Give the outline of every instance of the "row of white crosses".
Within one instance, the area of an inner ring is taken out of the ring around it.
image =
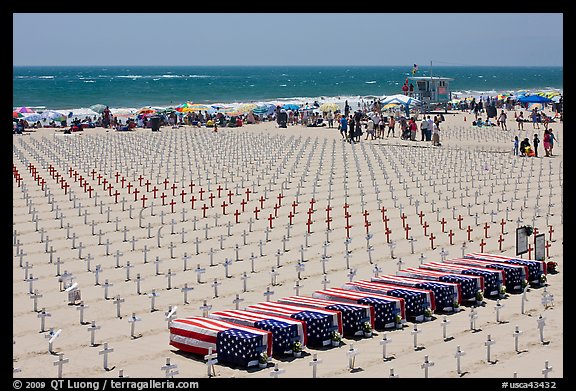
[[[94,207],[100,206],[100,214],[104,214],[106,217],[106,221],[111,223],[115,223],[109,218],[110,212],[110,207],[108,207],[104,211],[102,202],[101,201],[98,205],[95,200]],[[60,223],[63,224],[63,222],[62,213],[59,213],[60,209],[59,211],[58,205],[56,205],[55,212],[57,219],[61,220]],[[157,296],[153,294],[149,296],[151,300],[151,311],[155,311],[154,302],[154,298]],[[110,255],[114,254],[113,251],[109,251],[109,248],[110,242],[106,241],[106,254]],[[107,282],[105,282],[105,297],[106,299],[110,298],[107,293],[108,287],[112,285]],[[117,250],[115,254],[116,256],[116,265],[118,268],[119,264],[119,257],[122,255]],[[127,273],[127,279],[131,279],[129,277],[129,273],[130,267],[126,267]],[[74,242],[75,239],[73,235],[69,237],[66,238]],[[214,287],[215,291],[215,296],[218,296],[217,291],[217,285],[216,283]],[[99,243],[102,243],[101,236],[101,231],[99,231]],[[118,300],[117,309],[117,313],[119,313],[120,300],[119,302]],[[49,240],[47,235],[46,240],[46,247],[48,247]],[[96,281],[98,285],[98,272],[95,273],[96,277]],[[158,241],[161,237],[160,232],[158,232],[157,237]],[[354,154],[355,161],[358,167],[358,160]],[[163,218],[162,211],[161,211],[159,215],[161,220]],[[118,231],[118,221],[115,222],[116,226],[116,231]],[[156,267],[157,273],[156,273],[158,276],[158,264],[160,263],[156,263]],[[32,290],[32,286],[33,280],[29,283],[30,285],[30,290]],[[72,198],[74,193],[70,192],[69,191],[70,198]],[[359,183],[360,189],[362,189],[361,185],[361,181],[357,182]],[[123,231],[125,239],[126,237],[126,232],[128,231]],[[59,269],[60,263],[58,261],[57,266]],[[187,290],[183,292],[186,296]],[[160,242],[158,242],[158,247],[160,247]],[[226,271],[226,276],[228,276],[228,271]],[[354,278],[352,273],[350,278]],[[267,292],[272,292],[268,289],[267,287]],[[35,309],[36,307],[36,297],[35,299]],[[74,201],[70,201],[75,203],[75,198],[73,198]],[[140,279],[138,279],[138,284],[139,286]],[[365,205],[361,205],[362,209]],[[83,208],[79,207],[78,209],[80,210]],[[73,243],[71,247],[75,247]],[[260,250],[260,254],[262,254],[262,250]],[[349,254],[348,250],[345,254]],[[50,256],[52,256],[52,252],[50,252]],[[170,279],[170,275],[166,278]],[[315,183],[319,182],[316,179]],[[367,246],[368,248],[372,247],[373,248],[372,246]],[[57,274],[60,274],[58,269]],[[67,229],[69,229],[69,225],[68,224]],[[90,269],[90,267],[88,264],[88,269]],[[87,168],[90,165],[86,165]],[[80,255],[79,258],[83,258]],[[349,270],[348,266],[346,269]],[[185,288],[190,289],[190,288],[185,287]],[[86,208],[84,211],[86,212]],[[147,236],[151,236],[150,234]],[[138,287],[138,291],[140,290]],[[34,293],[38,293],[37,291]],[[185,218],[182,219],[185,220]],[[64,163],[63,166],[65,165]],[[112,171],[111,169],[110,172]],[[372,169],[371,172],[372,174]],[[216,222],[215,225],[217,224]],[[172,259],[172,254],[171,257]],[[325,272],[324,275],[326,274]],[[245,279],[244,282],[246,281]],[[185,300],[186,302],[186,297]]]

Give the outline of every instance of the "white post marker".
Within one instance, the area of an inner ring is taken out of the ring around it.
[[[33,300],[33,310],[34,312],[38,312],[37,307],[37,299],[43,297],[43,295],[39,293],[38,289],[35,289],[33,293],[29,295]]]
[[[161,295],[155,291],[157,290],[153,289],[152,289],[151,293],[148,294],[149,299],[150,297],[151,303],[150,312],[153,312],[158,310],[155,307],[155,298]]]
[[[491,345],[495,344],[495,341],[491,339],[491,335],[489,334],[488,333],[487,339],[484,344],[486,346],[487,352],[487,362],[489,363],[493,362],[491,360]]]
[[[205,268],[201,268],[200,265],[199,263],[196,268],[195,271],[197,275],[197,282],[198,284],[202,283],[201,280],[201,275],[206,272]]]
[[[41,325],[40,332],[45,332],[45,318],[47,317],[51,317],[51,314],[47,312],[46,312],[45,308],[42,308],[41,312],[36,316],[41,319]]]
[[[422,369],[424,369],[425,376],[423,377],[428,378],[428,374],[429,368],[430,367],[434,366],[434,362],[430,362],[429,360],[429,356],[427,355],[425,355],[424,362],[421,366]]]
[[[448,320],[446,315],[444,315],[442,320],[441,325],[443,329],[443,340],[446,341],[447,339],[447,334],[446,329],[449,322],[450,324],[450,320]]]
[[[172,307],[171,304],[168,309],[169,310],[165,312],[165,319],[167,320],[167,324],[169,330],[170,329],[172,320],[176,317],[176,312],[178,307],[176,306]]]
[[[552,371],[552,367],[550,365],[549,367],[549,362],[547,359],[545,362],[545,367],[542,371],[542,373],[544,376],[544,378],[548,378],[548,373]]]
[[[325,274],[324,273],[322,283],[323,285],[323,289],[326,290],[327,286],[328,282],[329,283],[331,282],[327,279],[327,275]]]
[[[454,358],[455,357],[457,361],[457,373],[460,374],[461,374],[461,363],[460,361],[461,357],[465,355],[465,352],[461,350],[460,345],[458,345],[457,348]]]
[[[245,300],[241,298],[240,299],[239,294],[236,294],[235,297],[234,301],[233,299],[233,304],[235,304],[235,309],[238,310],[239,308],[239,303]]]
[[[214,289],[214,298],[217,298],[218,296],[218,286],[221,285],[222,285],[222,283],[217,281],[216,277],[211,285]]]
[[[121,303],[125,302],[125,299],[122,299],[118,294],[113,302],[116,306],[116,317],[120,319],[122,319],[120,307]]]
[[[279,376],[285,372],[285,370],[278,367],[278,363],[276,363],[273,369],[270,373],[270,377],[278,378]]]
[[[57,329],[59,330],[55,331],[51,327],[47,335],[44,337],[48,339],[48,346],[49,344],[48,351],[52,354],[54,354],[53,345],[54,341],[58,338],[62,331],[62,329]]]
[[[525,302],[528,301],[527,296],[526,294],[528,289],[529,285],[526,285],[526,286],[523,290],[521,298],[521,314],[524,314],[525,312]]]
[[[475,324],[476,318],[477,320],[478,315],[475,309],[476,308],[472,308],[469,315],[470,321],[470,330],[474,331],[475,330],[476,330]]]
[[[417,338],[418,334],[422,332],[422,330],[419,330],[417,324],[414,324],[414,327],[411,333],[413,336],[413,346],[415,350],[418,349],[418,345]]]
[[[143,320],[141,318],[136,316],[135,313],[132,313],[132,314],[128,320],[128,321],[131,325],[131,337],[134,339],[138,338],[142,336],[141,334],[137,335],[135,333],[135,326],[136,322]]]
[[[183,288],[179,289],[183,292],[184,296],[184,304],[189,304],[188,299],[188,292],[193,290],[195,288],[191,287],[188,287],[188,285],[189,284],[185,283]]]
[[[310,361],[309,365],[312,366],[312,377],[314,378],[318,377],[316,376],[317,372],[317,366],[322,363],[322,360],[319,360],[317,357],[317,353],[313,353],[312,358],[313,356],[311,363]]]
[[[387,333],[385,331],[383,334],[382,341],[381,339],[380,344],[382,347],[382,356],[383,360],[387,361],[387,352],[386,354],[387,347],[387,343],[388,345],[391,341],[392,343],[392,339],[387,337]]]
[[[354,277],[356,274],[356,269],[354,269],[350,268],[348,273],[347,276],[349,277],[349,281],[352,282]]]
[[[349,369],[353,370],[355,365],[355,356],[359,354],[358,349],[356,349],[354,348],[354,344],[351,344],[349,349],[346,353],[346,354],[348,358]]]
[[[270,301],[270,296],[274,294],[274,291],[270,291],[270,287],[267,287],[265,292],[262,294],[266,297],[266,301]]]
[[[103,366],[104,370],[108,371],[111,369],[109,368],[108,367],[108,354],[112,353],[114,350],[113,348],[109,348],[107,342],[105,342],[104,345],[103,350],[99,351],[99,355],[103,355]]]
[[[522,333],[523,332],[519,330],[519,326],[515,326],[515,331],[513,332],[513,336],[515,340],[514,344],[515,348],[516,353],[520,353],[518,346],[518,339],[519,337]]]
[[[213,353],[212,351],[213,351],[212,347],[209,347],[209,349],[208,354],[204,356],[204,359],[208,361],[206,362],[207,368],[207,375],[209,378],[216,375],[215,371],[214,364],[218,363],[217,357],[217,353]]]
[[[172,282],[172,276],[174,276],[177,274],[173,272],[172,272],[170,268],[169,267],[168,271],[165,276],[166,276],[167,280],[167,290],[171,290],[172,289],[172,285],[171,280]]]
[[[203,317],[208,317],[208,312],[211,310],[212,306],[207,304],[207,300],[204,300],[203,303],[203,305],[198,308],[203,311]]]
[[[58,366],[58,378],[62,378],[62,373],[63,365],[69,362],[69,359],[64,359],[64,353],[58,353],[58,360],[53,362],[53,363],[54,366]]]

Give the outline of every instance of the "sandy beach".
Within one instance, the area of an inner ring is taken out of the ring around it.
[[[400,140],[398,128],[394,137],[363,141],[353,145],[342,141],[337,128],[292,126],[281,130],[273,121],[214,131],[187,127],[117,132],[95,127],[68,136],[49,128],[13,136],[13,357],[14,377],[56,377],[58,353],[69,361],[62,366],[62,377],[113,378],[122,373],[133,378],[164,378],[166,359],[177,365],[178,377],[204,379],[208,374],[204,358],[181,352],[170,345],[167,312],[176,306],[175,317],[201,316],[204,300],[214,312],[233,308],[237,293],[242,300],[240,308],[266,300],[265,289],[273,290],[270,301],[296,294],[295,283],[300,282],[299,295],[309,296],[323,288],[322,256],[326,250],[328,287],[339,287],[349,281],[345,255],[346,222],[344,205],[349,205],[350,267],[356,270],[353,280],[370,280],[377,264],[380,275],[394,275],[399,268],[418,267],[423,262],[440,261],[444,250],[448,259],[474,251],[515,257],[517,226],[529,225],[546,234],[547,260],[557,261],[559,274],[549,274],[546,291],[553,295],[553,302],[542,304],[543,287],[530,287],[522,314],[522,294],[508,293],[496,321],[495,299],[486,298],[477,311],[475,330],[470,330],[471,305],[463,305],[460,312],[446,315],[448,338],[443,339],[442,314],[435,314],[432,321],[418,322],[417,345],[414,349],[413,323],[408,321],[402,330],[375,330],[372,338],[344,339],[341,347],[305,348],[303,358],[273,358],[269,368],[241,368],[221,363],[215,365],[216,378],[269,378],[274,363],[284,370],[281,378],[312,378],[312,353],[323,362],[316,367],[319,378],[384,378],[393,372],[402,378],[423,378],[425,355],[435,364],[427,369],[431,378],[542,378],[546,361],[552,369],[549,378],[563,378],[563,123],[550,123],[558,139],[551,157],[545,157],[542,143],[535,158],[512,155],[513,136],[543,139],[543,131],[526,122],[523,131],[517,131],[512,110],[508,114],[508,130],[471,126],[473,114],[457,112],[446,114],[441,127],[441,146],[435,148],[430,142]],[[72,274],[85,307],[70,304],[59,280],[65,272]],[[108,356],[108,370],[104,369],[102,350],[106,342],[113,351]],[[464,352],[459,375],[455,355],[458,346]],[[358,352],[351,370],[347,353],[352,346]],[[326,206],[331,205],[331,229],[327,238]],[[49,329],[61,331],[49,350]],[[489,335],[494,342],[489,363],[485,343]],[[272,285],[270,272],[279,262],[277,284]],[[383,360],[381,340],[385,334],[390,340]],[[91,346],[90,322],[100,327],[94,333],[95,346]],[[138,317],[133,338],[129,320],[133,313]],[[305,267],[299,280],[296,265],[303,257]],[[517,325],[521,333],[516,352],[513,334]],[[537,318],[545,317],[542,343]],[[407,240],[402,214],[414,240]],[[41,309],[49,313],[41,330]],[[248,276],[246,293],[241,276],[245,271]],[[192,287],[184,303],[183,286]],[[367,252],[367,228],[370,234],[371,253]],[[205,269],[198,282],[197,265]],[[219,281],[216,294],[212,281]]]

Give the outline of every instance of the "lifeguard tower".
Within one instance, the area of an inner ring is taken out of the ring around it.
[[[447,104],[451,99],[451,93],[449,85],[449,82],[455,79],[436,76],[414,76],[407,79],[414,85],[414,90],[411,96],[421,101],[424,107],[425,112],[429,112],[432,107],[439,106],[444,107],[445,112],[447,109]]]

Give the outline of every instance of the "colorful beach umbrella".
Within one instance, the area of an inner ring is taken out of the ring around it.
[[[56,111],[48,110],[49,111],[44,111],[40,116],[41,119],[46,120],[62,121],[66,119],[66,115],[62,113]]]
[[[36,113],[32,113],[22,118],[28,122],[34,122],[38,121],[42,119],[40,114]]]
[[[248,104],[243,104],[238,107],[237,110],[241,113],[247,113],[253,110],[257,107],[258,107],[256,104],[252,103],[246,103]]]
[[[180,105],[175,108],[176,111],[184,113],[190,112],[207,111],[211,108],[210,107],[206,105],[189,102]]]
[[[156,110],[151,107],[141,107],[137,112],[137,114],[147,115],[151,114],[156,113]]]
[[[336,103],[332,102],[326,102],[319,106],[319,109],[323,112],[327,112],[331,111],[334,112],[338,110],[339,108],[339,107]]]
[[[22,118],[23,116],[23,114],[17,111],[13,111],[13,118]]]
[[[289,104],[284,104],[281,108],[285,110],[297,110],[301,107],[298,105],[290,103],[287,103]]]
[[[93,111],[99,114],[103,113],[107,106],[103,104],[96,104],[89,107],[89,108]]]
[[[17,111],[21,113],[35,113],[35,111],[30,108],[26,107],[20,107]]]

